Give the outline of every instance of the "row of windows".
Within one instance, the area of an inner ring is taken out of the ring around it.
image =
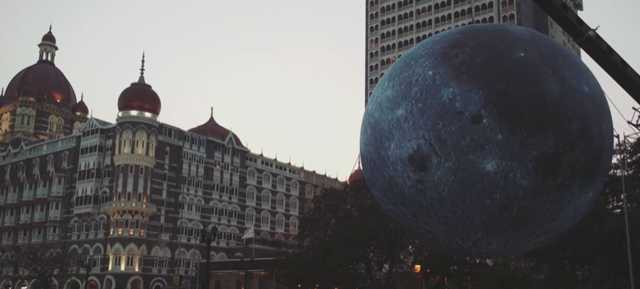
[[[15,168],[17,176],[25,176],[25,171],[29,161],[28,161],[21,162],[11,165],[11,164],[4,167],[4,175],[6,180],[11,180],[11,171]],[[55,170],[56,168],[55,166],[56,154],[49,154],[46,158],[46,169],[49,173]],[[41,167],[39,158],[31,159],[31,163],[32,171],[33,175],[40,175],[40,171]],[[65,150],[62,154],[60,158],[60,168],[64,169],[68,167],[69,152]]]
[[[48,204],[39,205],[35,205],[35,207],[29,206],[25,206],[18,208],[10,208],[0,209],[0,217],[4,216],[5,218],[9,217],[13,217],[13,216],[18,214],[23,215],[30,215],[32,211],[35,213],[46,213],[47,211],[60,213],[61,205],[59,201],[53,201]]]
[[[28,229],[23,229],[15,231],[5,231],[1,233],[2,239],[2,244],[7,245],[11,245],[17,242],[18,244],[48,240],[58,240],[60,237],[60,229],[56,226],[51,226],[47,227],[40,227]]]
[[[249,168],[247,171],[247,183],[256,184],[261,181],[262,186],[270,188],[274,185],[272,182],[272,173],[264,172],[259,176],[257,172],[254,168]],[[276,178],[275,186],[277,190],[290,192],[295,195],[299,194],[299,183],[294,180],[287,182],[284,176],[278,175]]]
[[[423,40],[441,32],[451,29],[449,26],[448,28],[430,33],[417,36],[414,42],[413,38],[403,40],[396,43],[395,42],[381,47],[380,51],[383,55],[396,52],[397,50],[405,49],[408,47],[413,47],[413,45],[418,43]],[[381,60],[377,63],[369,65],[369,73],[374,72],[380,69],[384,69],[395,62],[395,58],[390,57]],[[469,23],[463,23],[454,27],[464,26],[469,24],[488,23],[494,23],[495,19],[492,15],[481,19],[475,20],[475,22]],[[515,23],[515,14],[504,15],[502,19],[504,23]],[[369,78],[369,85],[374,85],[379,81],[379,77]],[[377,50],[375,53],[370,52],[370,56],[378,56]]]
[[[126,130],[119,135],[117,135],[116,141],[116,152],[119,154],[135,154],[144,155],[152,157],[156,156],[155,155],[156,139],[153,134],[149,134],[143,130],[139,130],[135,132],[135,138],[131,130]]]
[[[369,27],[370,32],[374,32],[379,30],[380,28],[384,29],[387,25],[396,25],[396,19],[398,23],[400,23],[412,19],[414,16],[414,11],[410,11],[399,15],[390,17],[384,19],[380,22],[381,28],[377,25],[373,25]],[[454,14],[455,18],[462,17],[466,17],[466,15],[470,15],[474,12],[477,14],[492,11],[494,7],[494,2],[488,2],[490,3],[485,3],[457,11]],[[433,10],[431,5],[414,10],[416,17],[423,15],[430,15]],[[434,9],[437,14],[442,7],[449,7],[449,5],[445,5],[443,1],[441,4],[435,4],[433,8]],[[374,20],[378,17],[376,12],[370,15],[370,19]],[[436,17],[436,26],[438,23],[438,17]],[[503,6],[506,7],[507,3],[503,2]],[[440,21],[442,21],[442,17],[439,17]],[[447,2],[449,3],[452,1],[450,0]],[[439,6],[444,5],[446,6]]]

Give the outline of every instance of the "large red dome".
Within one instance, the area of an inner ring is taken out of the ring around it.
[[[161,108],[161,102],[159,97],[152,87],[142,81],[134,82],[120,94],[118,101],[118,107],[119,111],[139,111],[151,113],[157,115],[159,115]]]
[[[76,95],[71,85],[65,76],[53,63],[46,61],[39,61],[39,62],[24,69],[14,76],[8,84],[4,101],[7,103],[15,102],[20,97],[31,97],[41,101],[48,101],[66,105],[70,107],[76,103]]]

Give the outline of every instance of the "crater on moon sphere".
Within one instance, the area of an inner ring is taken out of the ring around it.
[[[435,35],[404,54],[384,75],[369,98],[361,130],[361,158],[366,182],[385,212],[410,227],[451,255],[484,256],[519,255],[546,242],[569,228],[587,213],[604,184],[612,157],[612,122],[608,106],[602,90],[593,75],[577,56],[538,32],[520,26],[487,24],[468,26]]]

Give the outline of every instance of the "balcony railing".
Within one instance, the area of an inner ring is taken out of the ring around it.
[[[155,206],[147,202],[127,201],[113,201],[111,202],[107,202],[102,205],[102,210],[108,213],[112,213],[119,210],[133,210],[141,212],[147,214],[151,214],[155,212]]]

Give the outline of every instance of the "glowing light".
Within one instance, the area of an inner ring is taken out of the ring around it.
[[[57,92],[53,91],[52,93],[51,91],[51,95],[53,99],[56,103],[61,103],[64,98],[63,95]]]
[[[416,273],[420,273],[422,270],[422,268],[420,264],[415,264],[413,268],[413,272]]]

